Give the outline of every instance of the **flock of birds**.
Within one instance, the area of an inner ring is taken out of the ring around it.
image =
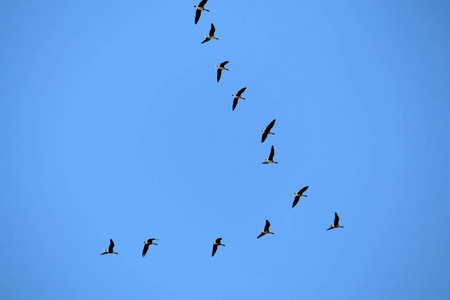
[[[195,24],[197,24],[200,18],[202,11],[210,11],[204,7],[208,0],[203,0],[197,5],[193,5],[196,9],[195,20]],[[264,143],[269,134],[276,135],[271,131],[277,119],[275,119],[262,131],[261,143]],[[308,197],[304,193],[308,188],[310,186],[305,186],[297,192],[294,192],[295,197],[292,206],[293,209],[302,197]],[[241,96],[247,88],[243,87],[236,94],[232,94],[233,100],[232,110],[234,111],[238,103],[239,99],[246,100]],[[205,35],[205,39],[201,42],[202,44],[214,39],[219,40],[218,38],[214,36],[215,31],[215,27],[213,23],[211,23],[211,28],[208,35]],[[229,71],[225,67],[230,61],[223,61],[220,65],[216,65],[217,71],[217,82],[220,81],[223,69]],[[145,244],[142,252],[142,257],[145,257],[146,254],[150,245],[159,245],[153,242],[158,239],[152,238],[142,242]],[[260,233],[257,237],[257,239],[267,234],[275,234],[270,231],[270,223],[268,219],[266,221],[264,229],[260,229]],[[262,164],[268,164],[272,163],[277,164],[279,163],[273,160],[275,153],[274,146],[272,145],[269,157],[262,162]],[[210,243],[213,243],[212,256],[214,256],[219,246],[224,246],[226,245],[221,243],[222,238],[218,238]],[[104,249],[104,252],[100,255],[109,254],[119,254],[113,250],[115,245],[112,239],[110,239],[110,244],[108,249]],[[327,230],[338,228],[342,228],[344,227],[339,225],[339,217],[336,211],[334,221]]]

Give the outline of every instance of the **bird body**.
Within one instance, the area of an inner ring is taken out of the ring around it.
[[[200,43],[204,43],[210,41],[208,40],[214,39],[219,40],[218,38],[214,36],[215,28],[213,23],[211,23],[211,28],[209,34],[210,35],[205,35],[205,40]]]
[[[266,161],[262,162],[262,164],[266,164],[273,163],[278,164],[278,162],[273,161],[274,154],[275,154],[274,150],[274,146],[272,145],[270,154],[268,159],[263,159]]]
[[[246,99],[241,96],[242,94],[246,89],[246,87],[245,87],[241,89],[236,93],[238,94],[232,94],[233,98],[234,96],[232,109],[234,112],[234,110],[236,107],[239,99],[241,99],[245,100]]]
[[[196,8],[195,23],[196,24],[197,24],[201,15],[201,13],[203,10],[209,12],[209,10],[204,8],[204,6],[208,0],[203,0],[198,4],[200,5],[194,5],[194,8]]]
[[[296,205],[299,201],[300,197],[307,197],[307,195],[302,194],[307,190],[309,186],[307,186],[299,190],[299,192],[297,193],[294,192],[293,194],[297,196],[294,198],[294,202],[293,203],[292,208],[296,206]]]
[[[335,211],[335,215],[334,224],[330,224],[330,228],[326,229],[328,230],[338,228],[344,228],[344,227],[339,225],[339,217],[337,213]]]
[[[110,239],[110,244],[108,249],[104,249],[104,252],[100,255],[109,254],[119,254],[115,252],[114,253],[113,249],[115,245],[112,239]]]
[[[150,245],[157,245],[159,244],[152,242],[155,240],[160,240],[158,239],[152,238],[150,239],[146,240],[148,241],[143,241],[144,245],[143,251],[142,253],[142,257],[145,257],[146,254]]]
[[[270,222],[267,220],[266,219],[266,223],[264,229],[265,230],[261,230],[260,228],[261,233],[260,234],[257,238],[258,239],[266,234],[274,234],[274,233],[269,231],[270,226]]]
[[[212,256],[214,256],[217,250],[218,246],[227,246],[221,243],[222,238],[217,238],[216,240],[211,242],[212,244],[213,242],[213,244]]]
[[[274,125],[276,121],[276,119],[274,119],[266,128],[265,130],[261,130],[261,132],[263,132],[261,140],[261,143],[263,143],[266,139],[269,133],[270,134],[274,135],[276,134],[270,131]]]

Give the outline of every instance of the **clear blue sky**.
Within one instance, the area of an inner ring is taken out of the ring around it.
[[[275,5],[273,1],[209,1],[199,23],[194,26],[195,1],[0,1],[0,266],[0,299],[25,299],[369,299],[450,299],[449,181],[450,67],[450,1],[285,1]],[[307,196],[292,210],[293,193],[309,184]],[[260,144],[261,131],[275,117],[274,135]],[[159,246],[151,246],[144,260],[141,256],[142,241],[159,237]],[[213,21],[219,40],[201,44]],[[256,239],[267,218],[275,235]],[[233,94],[243,87],[247,88],[235,111],[231,110]],[[345,228],[326,231],[337,211]],[[99,256],[113,238],[119,255]],[[216,83],[216,64],[229,60],[220,83]],[[220,236],[225,245],[211,258],[212,241]],[[262,165],[273,144],[276,164]]]

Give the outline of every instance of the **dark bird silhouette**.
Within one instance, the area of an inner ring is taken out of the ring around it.
[[[158,239],[153,238],[149,239],[147,241],[143,241],[144,245],[145,244],[143,249],[142,256],[143,257],[145,257],[146,254],[150,245],[157,245],[159,244],[152,242],[155,240],[160,240]]]
[[[113,249],[115,245],[112,239],[110,239],[110,244],[108,249],[104,249],[104,253],[100,254],[102,255],[107,254],[119,254],[115,252],[114,253]]]
[[[194,5],[195,9],[196,7],[195,24],[198,22],[201,15],[201,13],[203,10],[209,12],[209,10],[205,9],[204,6],[208,0],[202,0],[197,7],[197,5]]]
[[[211,24],[211,28],[209,34],[210,35],[205,35],[206,38],[205,39],[202,43],[208,42],[209,40],[214,39],[219,40],[218,38],[214,36],[215,28],[212,22]]]
[[[241,97],[242,93],[246,90],[246,87],[245,87],[241,89],[236,93],[238,94],[232,94],[233,98],[234,97],[232,109],[234,111],[235,108],[237,104],[239,99],[241,99],[245,100],[245,98]]]
[[[330,224],[330,228],[326,229],[328,230],[338,228],[344,228],[344,227],[339,225],[339,217],[337,213],[335,211],[335,215],[334,224]]]
[[[276,134],[270,131],[274,125],[276,121],[276,119],[274,119],[266,128],[265,130],[261,130],[261,132],[263,132],[261,140],[262,144],[265,141],[269,133],[270,134],[274,135]]]
[[[307,197],[307,195],[302,194],[307,190],[309,186],[305,186],[304,188],[300,189],[298,193],[293,192],[295,193],[293,194],[297,195],[295,196],[293,204],[292,203],[292,208],[296,206],[296,205],[299,201],[300,197]]]
[[[265,230],[261,230],[260,228],[261,234],[256,238],[258,239],[266,234],[274,234],[274,233],[269,231],[270,223],[267,219],[266,222],[264,229]]]
[[[210,242],[213,243],[212,257],[213,256],[214,256],[216,252],[219,245],[222,246],[227,246],[221,243],[222,238],[218,238],[216,239],[217,240]]]
[[[263,159],[266,161],[262,162],[262,164],[266,164],[273,163],[278,164],[278,162],[273,161],[274,153],[275,155],[274,146],[272,145],[270,154],[268,159]]]
[[[221,77],[222,71],[222,70],[226,70],[229,71],[227,70],[229,69],[225,68],[226,63],[227,65],[229,61],[225,61],[220,64],[221,65],[217,65],[214,67],[218,68],[217,73],[217,82],[219,82]]]

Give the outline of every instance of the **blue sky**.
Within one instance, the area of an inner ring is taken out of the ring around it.
[[[449,1],[285,1],[279,6],[269,1],[209,1],[199,23],[194,26],[195,2],[108,1],[0,1],[0,137],[0,225],[1,299],[332,299],[449,299],[449,196],[450,36]],[[307,196],[292,210],[293,193],[309,184]],[[274,134],[261,144],[261,130],[275,118]],[[151,246],[144,260],[141,256],[143,240],[159,238],[159,246]],[[261,165],[273,144],[278,165]],[[256,239],[267,218],[275,235]],[[231,110],[233,94],[243,87],[247,88],[235,111]],[[200,45],[209,29],[214,22],[218,39]],[[99,256],[113,238],[119,255]],[[216,64],[230,60],[220,82],[216,83]],[[337,211],[344,229],[326,231]],[[220,236],[225,245],[211,258],[212,241]]]

